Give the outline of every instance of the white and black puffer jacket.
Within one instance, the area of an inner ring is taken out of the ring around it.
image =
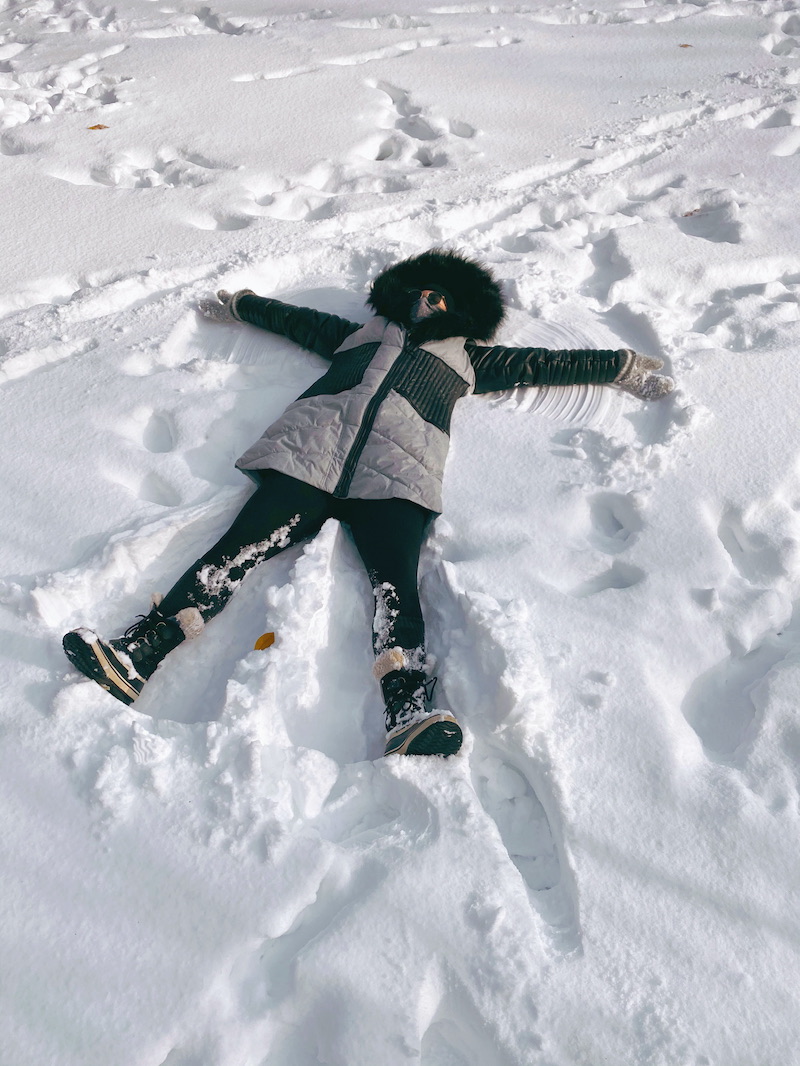
[[[473,338],[490,339],[503,317],[503,306],[499,287],[485,267],[455,252],[434,250],[390,267],[374,281],[368,303],[378,314],[363,326],[335,316],[246,293],[236,294],[235,317],[284,336],[332,361],[329,370],[298,398],[237,461],[237,467],[258,481],[259,471],[273,468],[340,498],[374,499],[405,498],[437,514],[441,511],[442,478],[448,450],[451,415],[457,400],[472,392],[489,392],[520,385],[556,385],[614,381],[625,359],[620,351],[554,351],[536,348],[480,347]],[[408,290],[425,288],[445,290],[449,309],[412,325],[408,319],[413,301]]]

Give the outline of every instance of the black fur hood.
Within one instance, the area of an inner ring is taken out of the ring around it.
[[[462,336],[477,340],[490,340],[502,321],[505,313],[500,287],[488,269],[478,262],[455,251],[440,249],[433,249],[415,257],[404,260],[386,269],[373,281],[367,304],[378,314],[409,328],[414,342]],[[411,301],[408,295],[409,288],[442,288],[452,299],[454,306],[412,325],[410,321]]]

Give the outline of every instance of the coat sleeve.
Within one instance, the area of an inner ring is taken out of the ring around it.
[[[336,350],[350,334],[359,329],[360,325],[334,315],[288,304],[278,300],[252,295],[242,295],[236,302],[236,317],[243,321],[286,337],[300,346],[330,360]]]
[[[544,348],[514,348],[501,346],[481,347],[468,340],[466,347],[476,375],[475,393],[486,393],[522,386],[565,386],[577,384],[606,384],[614,381],[625,363],[627,354],[620,350],[551,350]]]

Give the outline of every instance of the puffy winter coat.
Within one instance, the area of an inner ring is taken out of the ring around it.
[[[465,327],[478,327],[478,336],[490,336],[503,313],[498,289],[494,306],[483,290],[484,303],[471,311],[463,273],[442,280],[442,254],[450,267],[466,263],[495,285],[485,269],[452,253],[427,253],[441,269],[416,270],[410,284],[401,271],[411,263],[417,268],[425,256],[399,264],[376,279],[369,302],[381,312],[363,326],[335,316],[254,295],[240,295],[234,311],[240,319],[284,336],[332,362],[329,370],[292,404],[239,459],[235,465],[258,480],[258,471],[273,468],[341,498],[377,499],[406,498],[436,513],[441,511],[441,483],[448,449],[451,414],[458,399],[472,392],[487,393],[521,385],[561,385],[612,382],[626,359],[620,351],[552,351],[547,349],[481,346],[464,335]],[[408,314],[408,298],[401,299],[415,279],[419,288],[446,288],[458,310],[435,315],[415,325],[398,320]],[[402,304],[395,309],[387,295]]]

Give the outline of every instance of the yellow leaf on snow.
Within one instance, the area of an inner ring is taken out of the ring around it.
[[[109,127],[105,125],[101,124],[97,124],[89,127],[87,129],[94,130],[108,129]]]
[[[265,650],[273,644],[275,640],[275,633],[269,632],[261,635],[257,640],[254,646],[254,650]]]

